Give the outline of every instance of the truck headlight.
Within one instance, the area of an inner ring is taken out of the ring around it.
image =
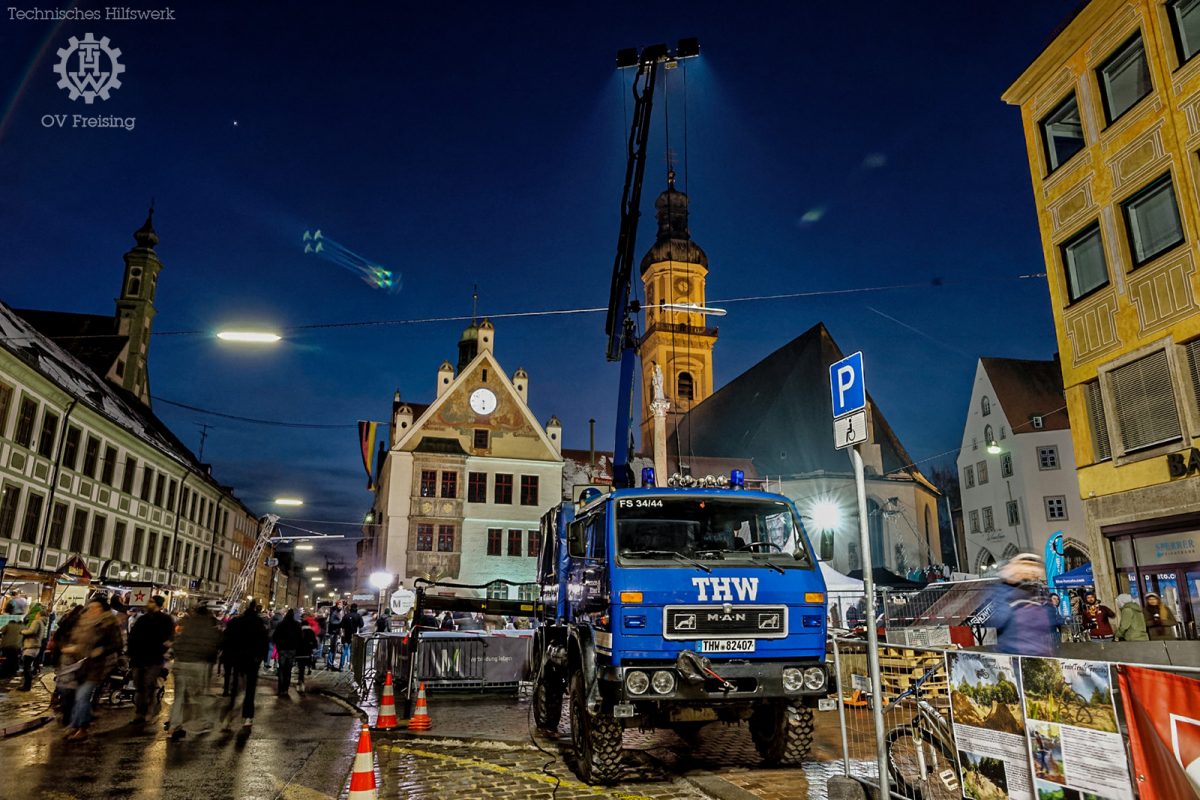
[[[826,683],[826,675],[825,670],[819,667],[810,667],[805,670],[803,679],[805,688],[810,691],[817,691],[823,688]]]
[[[798,692],[803,688],[804,682],[804,676],[800,668],[788,667],[782,670],[782,680],[785,691],[790,692]]]
[[[632,670],[626,674],[625,685],[628,692],[633,695],[641,695],[645,693],[650,685],[650,678],[645,672],[638,670]]]
[[[651,683],[655,692],[663,695],[671,693],[675,688],[676,683],[675,678],[672,672],[665,670],[654,671]]]

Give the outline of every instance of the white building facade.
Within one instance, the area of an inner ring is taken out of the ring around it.
[[[1018,552],[1031,552],[1044,557],[1047,540],[1062,531],[1067,570],[1089,561],[1083,515],[1067,413],[1063,399],[1061,372],[1058,362],[989,358],[982,358],[978,363],[957,464],[961,492],[966,553],[961,554],[963,568],[981,575],[989,574]]]

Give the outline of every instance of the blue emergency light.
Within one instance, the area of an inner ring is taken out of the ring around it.
[[[730,477],[730,483],[733,488],[744,488],[745,484],[744,471],[740,469],[732,469]]]
[[[642,487],[656,487],[656,477],[654,467],[644,467],[641,471]]]

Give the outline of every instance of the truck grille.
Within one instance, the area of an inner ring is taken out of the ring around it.
[[[731,606],[710,605],[706,606],[669,606],[664,609],[664,638],[677,640],[684,639],[740,638],[783,638],[787,636],[788,618],[786,606]]]

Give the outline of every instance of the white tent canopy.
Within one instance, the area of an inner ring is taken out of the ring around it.
[[[830,622],[836,627],[845,627],[846,612],[865,596],[865,586],[864,581],[852,578],[837,571],[824,561],[819,561],[820,567],[825,582],[830,612]]]

